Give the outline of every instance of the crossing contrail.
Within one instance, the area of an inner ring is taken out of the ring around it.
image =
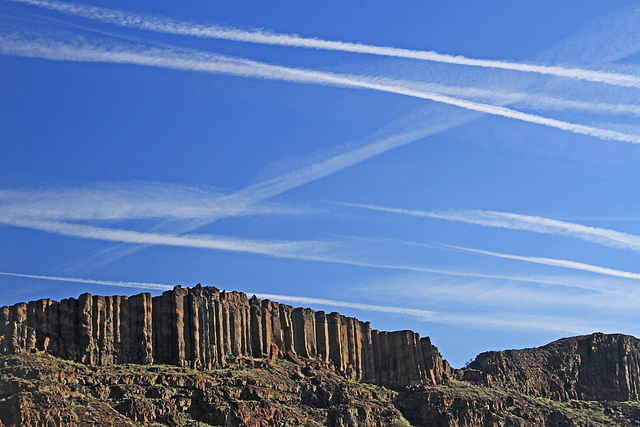
[[[494,60],[470,58],[458,55],[443,54],[433,51],[424,51],[340,41],[332,41],[306,37],[293,34],[281,34],[258,30],[248,31],[230,27],[197,24],[163,17],[153,17],[106,8],[48,0],[7,0],[52,10],[73,16],[81,17],[115,25],[163,33],[262,44],[346,52],[419,60],[459,65],[498,69],[540,74],[619,86],[640,88],[640,77],[625,74],[575,68]]]
[[[313,84],[371,90],[433,101],[469,110],[541,125],[566,131],[595,137],[600,139],[634,143],[640,143],[640,135],[631,134],[553,119],[500,106],[480,103],[411,88],[403,84],[404,82],[387,78],[334,73],[281,66],[243,59],[193,52],[181,52],[174,50],[157,48],[140,50],[134,50],[129,47],[115,46],[104,47],[84,42],[74,44],[43,39],[27,40],[20,36],[0,36],[0,53],[7,55],[21,56],[54,60],[84,62],[99,62],[142,65],[155,67],[241,76],[245,77],[287,81],[296,83]]]
[[[308,241],[279,242],[206,235],[180,235],[160,233],[141,232],[137,231],[63,222],[0,216],[0,223],[17,227],[27,228],[70,237],[114,242],[185,247],[257,254],[279,257],[298,259],[308,259],[329,246],[327,243]]]
[[[502,228],[528,231],[546,234],[562,235],[611,247],[629,249],[640,252],[640,236],[603,228],[587,226],[580,224],[543,217],[506,212],[478,210],[423,211],[350,203],[341,203],[342,205],[405,215],[438,219]]]
[[[442,245],[450,248],[468,252],[481,254],[496,257],[523,261],[557,267],[573,269],[606,275],[630,279],[640,279],[640,273],[629,272],[573,261],[549,258],[539,257],[522,256],[495,252],[477,249],[448,245]]]

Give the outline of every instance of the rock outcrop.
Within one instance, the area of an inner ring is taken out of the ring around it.
[[[629,335],[596,333],[591,335],[561,339],[539,348],[481,353],[469,367],[490,375],[494,383],[509,386],[530,395],[565,401],[573,399],[588,400],[640,401],[640,340]]]
[[[131,297],[119,296],[106,297],[83,294],[78,299],[70,298],[58,302],[46,299],[0,308],[0,352],[7,354],[22,350],[37,352],[42,351],[69,360],[102,366],[127,363],[144,364],[167,364],[198,369],[210,369],[228,366],[241,358],[259,359],[268,364],[280,358],[292,360],[311,359],[326,364],[348,378],[392,387],[410,385],[443,383],[451,374],[451,369],[427,337],[423,338],[411,331],[383,332],[371,328],[369,323],[335,313],[316,312],[310,309],[293,307],[235,292],[224,292],[212,287],[197,286],[191,289],[178,286],[156,298],[145,292]]]
[[[168,365],[144,365],[134,364],[99,366],[74,363],[45,354],[22,353],[0,356],[0,426],[113,426],[124,427],[147,426],[236,426],[249,427],[323,425],[338,427],[362,425],[383,427],[403,418],[393,404],[397,393],[386,388],[351,381],[325,367],[314,368],[312,362],[302,367],[281,359],[272,366],[261,367],[238,365],[223,369],[203,371]]]
[[[534,427],[545,426],[602,426],[637,427],[640,423],[640,405],[636,402],[587,402],[579,401],[561,402],[528,396],[509,389],[452,380],[446,384],[431,386],[409,386],[394,390],[379,386],[351,381],[315,359],[304,359],[304,367],[285,360],[278,360],[272,365],[255,365],[253,359],[242,359],[243,364],[207,371],[168,365],[87,365],[71,362],[43,353],[20,353],[0,356],[0,426],[116,426],[121,427],[152,426],[193,427],[203,426],[250,427],[318,425],[333,427],[374,426],[411,426],[467,427],[504,426]]]

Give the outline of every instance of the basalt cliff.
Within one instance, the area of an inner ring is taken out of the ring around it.
[[[106,297],[85,294],[58,302],[47,299],[0,308],[0,426],[82,426],[101,425],[124,426],[297,426],[304,425],[359,426],[640,426],[640,341],[632,336],[596,334],[563,339],[539,348],[482,353],[466,369],[452,369],[429,340],[409,331],[383,332],[371,328],[369,323],[335,313],[317,312],[208,287],[176,288],[153,298],[150,294]]]
[[[256,358],[272,364],[277,359],[311,359],[328,364],[349,379],[394,387],[399,386],[443,383],[452,371],[428,337],[422,338],[410,331],[382,332],[371,328],[369,323],[338,314],[293,307],[268,300],[249,298],[243,293],[220,291],[213,287],[177,288],[156,297],[144,293],[130,297],[120,296],[107,297],[85,294],[58,302],[46,299],[0,308],[0,352],[9,353],[20,350],[45,352],[65,359],[87,364],[105,365],[131,363],[140,364],[168,364],[198,369],[223,368],[236,358]]]
[[[540,348],[481,353],[469,367],[490,375],[494,383],[510,386],[528,394],[562,401],[575,400],[600,401],[640,401],[640,340],[628,335],[595,333],[591,335],[561,339]]]

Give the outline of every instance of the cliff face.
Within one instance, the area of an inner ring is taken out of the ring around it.
[[[12,353],[18,350],[45,351],[55,356],[88,364],[105,365],[128,363],[145,364],[168,364],[198,369],[210,369],[228,366],[238,357],[263,359],[264,363],[272,363],[280,357],[296,361],[299,357],[313,359],[333,367],[338,372],[352,379],[390,386],[441,383],[449,377],[451,370],[430,340],[410,331],[384,332],[372,330],[369,323],[334,313],[329,314],[248,297],[243,293],[219,291],[211,287],[182,288],[178,286],[156,298],[147,293],[128,297],[120,296],[106,297],[87,294],[57,302],[47,299],[0,308],[0,353]]]
[[[558,400],[612,400],[619,401],[640,400],[640,340],[631,336],[616,334],[607,335],[600,333],[589,335],[562,339],[539,348],[481,353],[469,367],[491,375],[493,382],[502,385],[508,385],[533,396],[540,396]]]

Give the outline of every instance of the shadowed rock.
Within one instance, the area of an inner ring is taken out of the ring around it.
[[[640,400],[640,340],[629,335],[596,333],[591,335],[561,339],[539,348],[481,353],[469,367],[491,375],[494,382],[503,385],[508,384],[527,394],[559,400],[579,399],[584,400],[613,400],[617,401]]]

